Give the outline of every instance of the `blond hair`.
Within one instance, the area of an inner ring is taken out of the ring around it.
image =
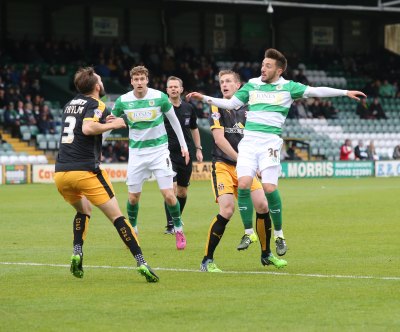
[[[130,71],[130,76],[131,78],[136,75],[140,75],[142,74],[146,76],[148,79],[149,73],[149,72],[147,68],[143,66],[134,66],[136,67],[132,67],[132,69]]]
[[[241,82],[241,80],[239,74],[237,72],[230,70],[221,70],[218,75],[218,76],[220,80],[222,76],[227,75],[233,75],[235,81],[239,83]]]

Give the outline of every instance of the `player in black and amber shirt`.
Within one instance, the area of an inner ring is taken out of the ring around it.
[[[111,114],[106,110],[105,105],[102,101],[93,98],[79,93],[77,96],[66,104],[63,111],[62,120],[62,134],[60,142],[60,147],[57,159],[56,168],[56,172],[61,171],[86,171],[99,172],[102,143],[102,135],[84,135],[83,130],[83,121],[93,121],[102,124],[106,123],[106,117]]]
[[[211,180],[215,197],[220,207],[219,214],[212,220],[208,235],[204,256],[199,269],[205,272],[222,272],[213,261],[214,252],[225,231],[226,226],[234,212],[234,196],[238,196],[238,181],[236,171],[236,165],[238,154],[238,145],[243,136],[243,130],[246,119],[247,106],[234,110],[226,110],[212,106],[209,121],[215,143],[213,148],[212,175]],[[280,268],[286,265],[286,261],[278,259],[270,251],[271,221],[268,211],[268,205],[261,184],[257,179],[253,179],[251,190],[251,196],[256,212],[256,227],[261,247],[261,264],[266,265],[273,265]],[[219,73],[220,88],[224,98],[230,98],[240,88],[240,79],[238,74],[229,70],[224,70]],[[245,233],[237,249],[242,250],[247,249],[251,243],[257,241],[257,236],[254,232],[252,224],[244,225]]]
[[[97,206],[110,220],[114,225],[124,243],[130,250],[137,262],[139,272],[145,277],[148,282],[156,282],[160,279],[147,264],[144,258],[135,233],[130,224],[122,214],[114,194],[113,188],[106,171],[99,169],[102,140],[102,134],[110,130],[122,128],[126,126],[123,118],[117,118],[107,113],[104,103],[100,101],[100,97],[104,95],[104,87],[101,79],[91,67],[79,69],[76,73],[74,79],[75,86],[79,93],[76,97],[66,104],[63,110],[62,125],[62,133],[60,141],[60,148],[56,163],[54,179],[58,190],[65,200],[75,208],[76,212],[73,222],[74,245],[70,271],[76,278],[82,278],[84,274],[83,267],[83,254],[82,247],[87,234],[89,221],[91,214],[91,204]]]
[[[183,83],[181,79],[172,75],[167,80],[167,92],[170,101],[173,105],[176,115],[180,123],[186,143],[190,151],[194,143],[196,150],[196,157],[197,161],[202,162],[203,158],[200,136],[197,124],[197,116],[194,107],[189,103],[181,99],[181,95],[183,91]],[[192,172],[192,157],[187,165],[181,153],[181,147],[177,137],[168,119],[165,116],[164,122],[168,137],[168,147],[173,169],[176,174],[174,177],[174,190],[180,205],[181,215],[186,203],[188,189]],[[167,222],[165,234],[174,234],[174,229],[172,219],[166,207],[165,209]]]

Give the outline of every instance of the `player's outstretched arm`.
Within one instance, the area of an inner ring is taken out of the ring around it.
[[[303,95],[303,97],[307,98],[310,97],[316,97],[320,98],[327,97],[333,97],[346,96],[352,99],[359,100],[359,96],[366,97],[364,93],[360,91],[346,90],[339,89],[327,87],[315,87],[307,86],[307,87]]]
[[[232,109],[232,110],[244,105],[244,103],[234,96],[232,98],[228,99],[211,97],[197,92],[191,92],[193,93],[189,93],[186,97],[188,101],[191,98],[202,101],[206,103],[214,105],[221,108],[228,109]]]
[[[121,118],[117,118],[107,123],[102,123],[95,121],[89,120],[83,121],[82,131],[84,135],[97,135],[101,134],[110,130],[124,128],[126,127],[125,121]]]
[[[352,90],[348,90],[347,92],[347,96],[352,99],[354,99],[358,101],[360,100],[360,97],[364,97],[365,99],[367,97],[363,92],[359,91]]]
[[[189,101],[190,99],[194,99],[200,101],[202,101],[204,97],[204,95],[198,92],[192,92],[186,95],[186,100]]]
[[[181,146],[182,157],[184,157],[186,165],[188,164],[189,160],[189,154],[188,149],[183,133],[182,128],[177,117],[173,108],[172,106],[171,109],[167,112],[165,114],[169,121],[176,135]]]

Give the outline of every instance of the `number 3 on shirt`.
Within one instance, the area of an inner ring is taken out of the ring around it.
[[[67,116],[65,120],[65,123],[63,131],[63,135],[61,141],[61,143],[71,144],[73,142],[74,138],[74,130],[76,123],[76,118],[72,116]],[[64,136],[65,133],[68,136]]]

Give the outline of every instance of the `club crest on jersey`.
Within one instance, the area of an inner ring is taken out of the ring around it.
[[[257,90],[260,89],[260,85],[256,84],[255,83],[253,87],[255,87],[253,88]]]
[[[219,120],[221,116],[219,112],[213,112],[211,116],[213,120],[217,121]]]
[[[224,189],[224,185],[225,184],[221,183],[219,184],[218,185],[218,191],[223,191]]]
[[[102,111],[98,109],[97,108],[94,112],[94,114],[97,118],[101,118],[102,116]]]
[[[280,91],[280,89],[281,91],[283,87],[282,84],[278,84],[276,87],[276,90]]]
[[[153,100],[149,100],[149,106],[154,106],[155,105],[155,101]]]

